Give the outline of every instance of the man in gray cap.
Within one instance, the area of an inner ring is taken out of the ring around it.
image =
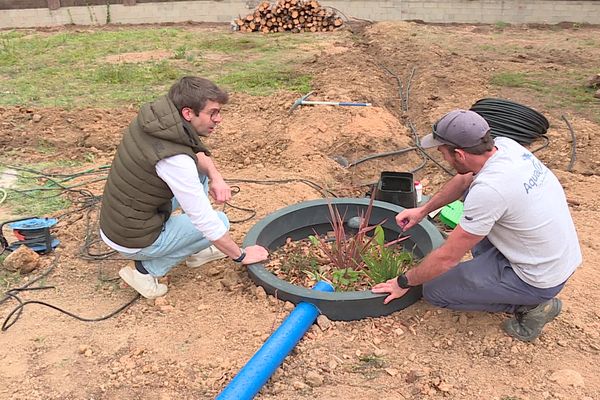
[[[445,159],[458,173],[425,204],[420,207],[405,210],[397,215],[396,222],[407,231],[433,211],[458,199],[464,198],[464,211],[459,223],[442,246],[434,250],[416,266],[405,274],[372,287],[374,293],[389,293],[384,303],[403,296],[411,286],[423,285],[423,296],[430,304],[456,310],[514,313],[513,317],[504,322],[503,329],[511,336],[524,341],[532,341],[540,335],[544,326],[560,313],[562,304],[556,296],[582,261],[582,257],[575,227],[570,214],[563,189],[555,175],[528,150],[509,138],[490,136],[490,128],[485,119],[473,111],[455,110],[443,116],[433,127],[433,132],[422,139],[421,144],[424,148],[437,147]],[[468,251],[473,255],[472,260],[460,262]]]

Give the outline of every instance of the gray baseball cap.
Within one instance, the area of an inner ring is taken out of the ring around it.
[[[475,146],[481,143],[481,140],[490,129],[486,120],[481,116],[475,112],[468,110],[457,109],[446,114],[433,125],[432,133],[422,138],[420,143],[421,147],[426,148],[436,147],[442,145],[448,145],[460,148],[467,148]]]

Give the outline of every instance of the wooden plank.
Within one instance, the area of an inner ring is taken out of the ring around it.
[[[123,0],[123,5],[126,6],[135,6],[136,4],[136,0]]]
[[[48,8],[51,10],[55,10],[60,8],[61,7],[60,2],[60,0],[47,0]]]

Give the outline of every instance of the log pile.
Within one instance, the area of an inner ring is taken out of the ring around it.
[[[238,18],[234,22],[238,29],[243,32],[261,32],[265,33],[290,31],[295,33],[300,32],[323,32],[335,30],[343,25],[343,20],[333,12],[321,6],[317,0],[279,0],[274,5],[266,1],[259,4],[253,13],[249,14],[245,17]]]

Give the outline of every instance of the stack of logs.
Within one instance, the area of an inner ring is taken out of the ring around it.
[[[330,11],[322,7],[317,0],[278,0],[276,4],[271,5],[267,0],[258,5],[254,12],[248,15],[244,18],[240,17],[234,21],[238,29],[243,32],[254,32],[259,31],[264,33],[289,31],[294,32],[323,32],[335,30],[343,25],[343,20]]]

